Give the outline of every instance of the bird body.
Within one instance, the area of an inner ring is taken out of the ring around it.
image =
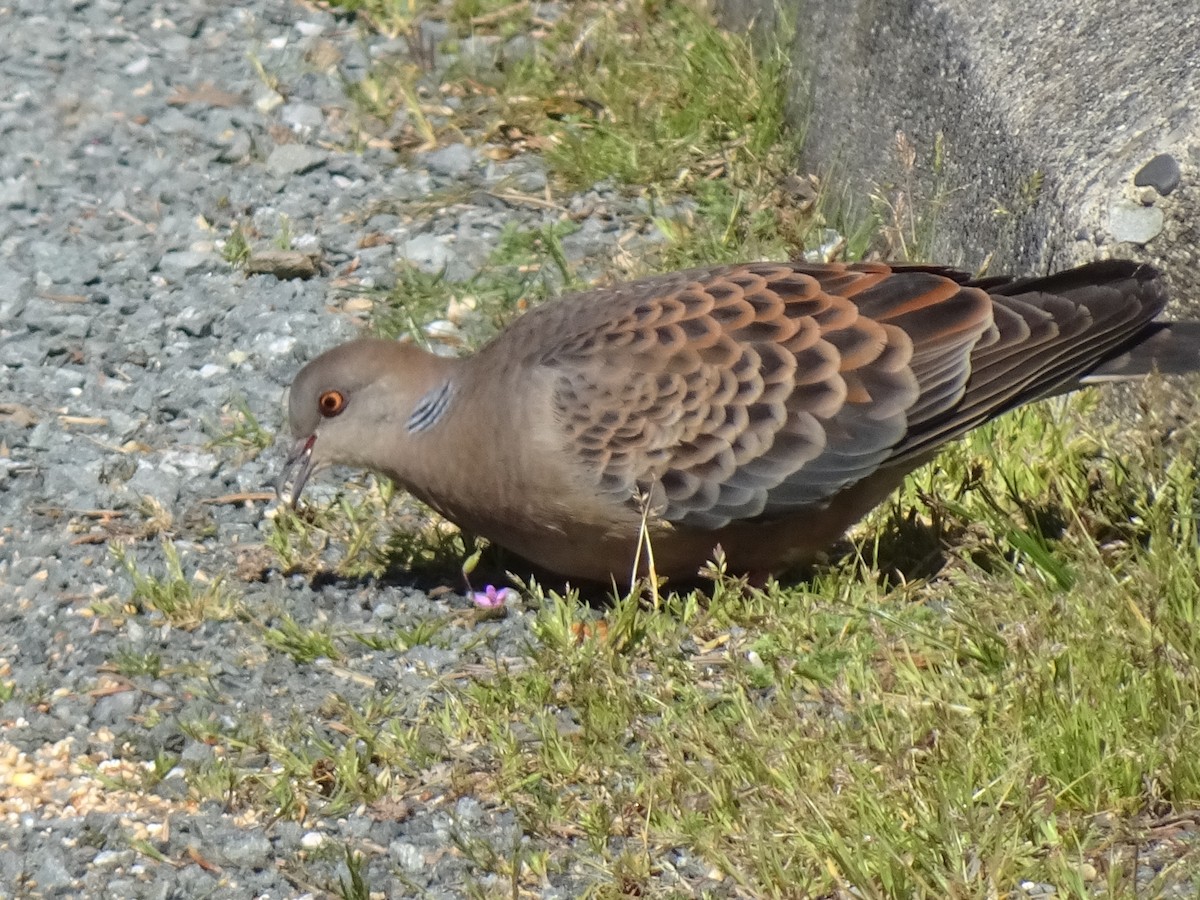
[[[721,547],[731,570],[764,574],[812,560],[947,441],[1015,406],[1088,383],[1200,368],[1200,323],[1156,323],[1166,298],[1160,273],[1136,262],[1103,261],[1040,279],[978,279],[941,267],[858,264],[755,263],[678,272],[564,297],[528,312],[473,356],[450,360],[395,340],[361,339],[336,347],[310,362],[296,377],[289,398],[295,502],[312,470],[336,462],[380,471],[459,525],[563,576],[602,581],[630,579],[644,523],[658,574],[689,578]]]

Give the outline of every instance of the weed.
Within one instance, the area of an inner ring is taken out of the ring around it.
[[[278,625],[264,630],[264,638],[267,645],[290,656],[299,664],[307,664],[323,658],[333,660],[339,659],[340,655],[332,638],[327,632],[303,627],[287,614],[280,618]]]
[[[167,540],[161,544],[166,569],[161,577],[148,574],[141,570],[125,546],[118,542],[110,545],[110,552],[132,581],[133,586],[128,602],[140,611],[154,610],[160,613],[174,626],[184,628],[195,627],[203,622],[230,618],[236,613],[236,605],[220,576],[211,579],[198,569],[190,578],[184,574],[181,560],[175,545]]]
[[[371,895],[366,878],[366,861],[363,855],[355,852],[348,844],[344,849],[344,861],[347,872],[347,878],[342,878],[339,874],[339,882],[336,894],[344,900],[370,900]]]
[[[949,198],[949,190],[945,183],[945,159],[946,149],[943,136],[940,132],[936,135],[928,165],[918,166],[918,149],[904,132],[898,131],[895,136],[894,150],[900,173],[899,183],[882,186],[871,198],[877,225],[877,234],[883,258],[904,261],[927,261],[935,239],[939,216]]]
[[[118,651],[116,656],[112,661],[112,666],[117,673],[130,678],[141,676],[147,676],[151,678],[158,678],[162,670],[162,660],[159,654],[151,652],[139,652],[129,648],[123,648]]]
[[[425,620],[408,629],[397,629],[385,634],[351,634],[352,638],[365,646],[375,650],[389,650],[402,652],[416,646],[431,645],[437,635],[446,625],[446,621],[434,620]]]
[[[244,268],[250,259],[252,248],[248,237],[241,224],[235,224],[221,247],[222,258],[234,268]]]
[[[246,458],[252,459],[275,443],[275,434],[263,426],[251,410],[245,398],[237,395],[221,410],[221,419],[219,425],[210,425],[208,430],[215,435],[206,446],[210,449],[231,448],[245,454]]]

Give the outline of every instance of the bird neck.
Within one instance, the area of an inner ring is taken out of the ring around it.
[[[438,466],[447,444],[454,440],[446,433],[454,431],[457,412],[466,394],[462,385],[463,368],[461,360],[433,355],[409,343],[386,347],[389,355],[380,362],[381,372],[371,388],[363,416],[369,427],[358,429],[353,444],[344,448],[343,454],[358,464],[381,471],[407,487],[419,484]]]
[[[415,434],[436,428],[449,413],[456,398],[458,384],[456,380],[451,374],[447,373],[445,379],[436,384],[420,397],[405,423],[405,427],[410,434]]]
[[[535,411],[548,406],[540,401],[542,379],[538,373],[519,373],[495,360],[467,357],[451,361],[454,365],[421,384],[421,392],[405,422],[399,422],[408,451],[403,456],[407,471],[394,473],[409,491],[455,521],[478,520],[480,514],[503,516],[513,505],[527,501],[528,486],[522,476],[531,470],[530,456],[543,457],[537,436],[545,431],[535,420]],[[487,498],[486,509],[480,510],[480,498]]]

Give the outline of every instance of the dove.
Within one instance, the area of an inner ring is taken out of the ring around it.
[[[363,338],[329,349],[304,366],[289,389],[288,416],[294,442],[280,485],[290,477],[293,506],[313,471],[337,464],[380,472],[464,529],[568,579],[627,583],[650,570],[669,578],[690,580],[720,550],[728,571],[762,577],[810,562],[949,441],[1019,405],[1095,383],[1200,368],[1200,322],[1160,322],[1168,293],[1158,270],[1134,261],[1107,259],[1043,277],[974,277],[947,267],[881,263],[763,262],[692,269],[581,292],[545,303],[522,316],[473,355],[448,359],[403,341]]]

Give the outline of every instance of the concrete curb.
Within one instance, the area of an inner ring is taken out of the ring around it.
[[[1150,260],[1168,270],[1178,304],[1194,312],[1200,308],[1200,4],[1193,0],[1151,0],[1137,5],[1110,0],[847,0],[716,0],[723,24],[734,30],[754,29],[761,42],[782,41],[790,61],[789,109],[793,122],[807,132],[801,167],[848,186],[849,196],[905,205],[933,228],[917,234],[920,255],[973,270],[991,257],[990,270],[1043,271],[1110,255]],[[860,199],[851,216],[871,211]]]

